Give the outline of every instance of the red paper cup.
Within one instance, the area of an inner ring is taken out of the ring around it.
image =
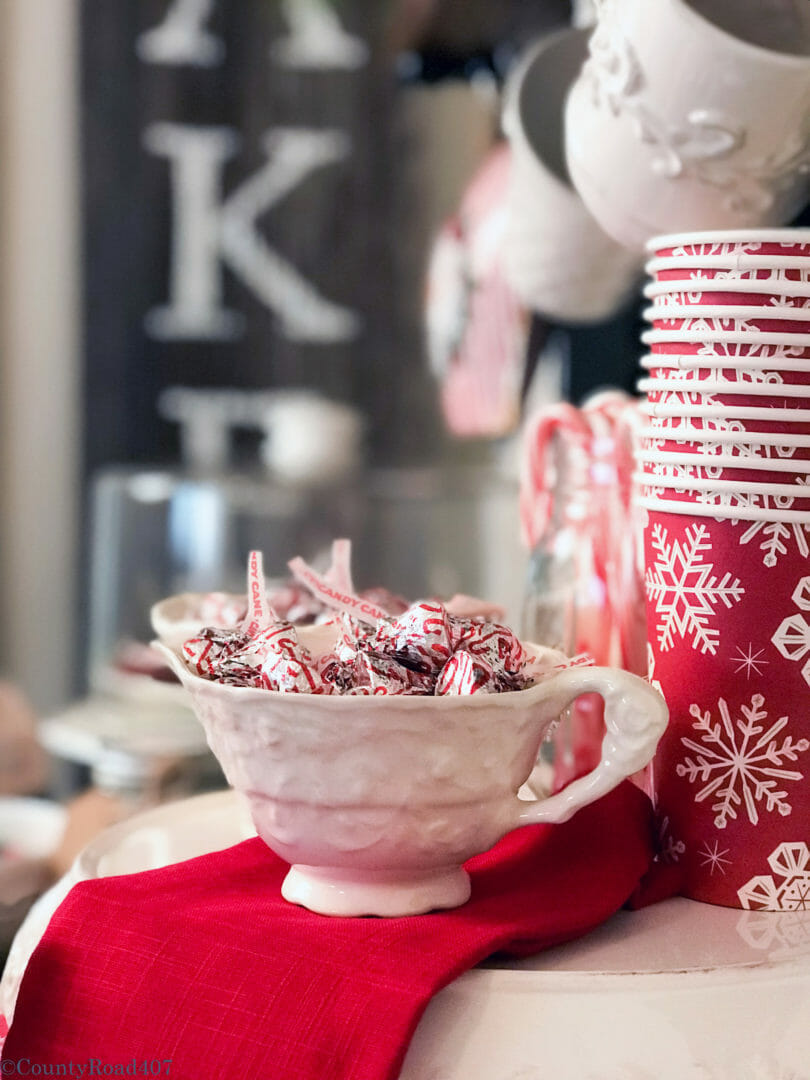
[[[805,522],[787,521],[777,514],[752,521],[720,520],[696,515],[691,508],[675,513],[648,507],[645,531],[645,583],[651,682],[662,690],[670,709],[670,721],[653,762],[656,808],[664,841],[662,856],[680,864],[683,894],[698,900],[731,907],[782,910],[806,909],[810,895],[810,572],[807,561],[810,513]]]
[[[738,232],[731,230],[723,230],[676,234],[654,237],[646,245],[647,252],[656,257],[703,258],[718,255],[771,255],[779,257],[789,255],[810,256],[810,230],[792,229],[757,229]]]
[[[734,362],[741,360],[751,363],[757,362],[765,366],[779,370],[782,362],[793,362],[800,361],[805,365],[810,359],[810,349],[801,345],[781,346],[768,341],[758,341],[751,338],[741,336],[740,340],[731,340],[725,337],[710,342],[703,338],[692,340],[659,339],[650,343],[651,355],[676,356],[706,358],[706,362],[716,363],[724,360]]]
[[[643,452],[691,453],[703,457],[721,456],[736,459],[743,463],[778,460],[810,461],[810,439],[799,435],[746,433],[740,424],[729,423],[720,425],[706,421],[689,421],[682,418],[669,418],[669,422],[660,421],[642,428],[639,433],[639,444]]]
[[[678,329],[670,328],[645,330],[641,335],[641,340],[650,346],[653,352],[664,347],[669,350],[673,346],[677,346],[676,350],[690,355],[696,349],[709,355],[751,355],[753,349],[754,354],[768,357],[803,358],[810,357],[810,334],[790,331],[784,333],[747,329],[728,329],[718,325],[712,326],[704,319],[695,327]],[[743,348],[748,352],[737,352]]]
[[[783,252],[778,254],[757,252],[748,253],[716,252],[709,254],[697,254],[683,250],[677,253],[656,253],[644,266],[649,276],[659,281],[672,280],[672,275],[679,273],[684,277],[706,276],[734,282],[740,280],[754,280],[775,282],[780,280],[799,282],[806,281],[810,272],[810,254]]]
[[[764,293],[775,295],[787,294],[801,296],[810,281],[810,270],[792,268],[779,270],[763,268],[737,272],[727,269],[696,266],[685,263],[670,267],[647,271],[656,284],[665,284],[668,288],[679,287],[684,280],[689,280],[694,288],[700,287],[709,288],[721,287],[735,293],[761,288]]]
[[[641,367],[647,370],[650,378],[665,379],[725,381],[758,389],[769,384],[781,387],[810,387],[810,358],[790,358],[726,357],[720,356],[649,353],[640,360]],[[799,397],[803,391],[790,391]]]
[[[721,314],[722,308],[717,305],[695,306],[695,316],[683,316],[684,307],[671,304],[668,311],[663,305],[646,309],[643,316],[651,322],[653,330],[662,333],[673,331],[747,334],[754,331],[765,335],[810,334],[810,311],[803,308],[793,308],[788,310],[795,312],[795,318],[785,314],[788,309],[783,307],[781,312],[775,307],[750,307],[752,315],[746,317],[742,307],[734,305],[728,306],[728,314]]]
[[[714,426],[719,430],[737,430],[745,438],[756,433],[761,434],[795,435],[810,440],[810,417],[806,408],[772,408],[756,405],[750,406],[746,403],[730,405],[683,400],[687,395],[676,395],[676,399],[665,403],[649,401],[642,405],[642,411],[649,415],[651,426],[664,430],[682,426],[685,421],[688,426],[696,421],[710,428]]]
[[[736,486],[750,484],[774,484],[803,486],[810,497],[810,461],[792,458],[748,459],[719,454],[704,454],[640,449],[637,454],[637,468],[648,483],[676,485],[683,480],[721,481]]]
[[[640,472],[634,475],[635,490],[641,498],[653,498],[695,507],[714,508],[718,515],[757,508],[766,511],[802,513],[810,520],[810,479],[806,476],[794,482],[772,481],[761,483],[705,476],[686,476],[668,477],[649,475]]]
[[[720,415],[739,415],[741,419],[768,419],[770,412],[793,423],[791,414],[795,414],[797,423],[810,421],[810,386],[798,388],[802,391],[801,396],[791,393],[778,393],[779,387],[774,387],[771,393],[750,393],[741,383],[739,390],[732,385],[731,389],[714,389],[718,385],[704,380],[704,384],[712,390],[704,391],[691,380],[679,381],[666,379],[656,382],[652,380],[640,380],[639,389],[645,391],[646,401],[651,406],[673,409],[688,415],[693,412],[710,410],[714,406]]]
[[[799,309],[810,307],[810,282],[787,282],[781,277],[753,279],[740,279],[693,277],[684,274],[683,278],[671,278],[663,281],[654,280],[645,286],[643,294],[657,305],[674,304],[689,306],[769,307],[775,306]]]

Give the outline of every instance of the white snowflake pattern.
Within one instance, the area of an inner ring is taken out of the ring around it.
[[[777,565],[779,559],[790,551],[795,543],[796,550],[801,557],[806,559],[810,553],[808,538],[810,534],[810,522],[806,523],[799,522],[787,523],[779,521],[755,521],[749,526],[740,537],[740,545],[745,545],[758,536],[760,537],[760,549],[763,553],[763,565],[770,567]]]
[[[735,670],[735,674],[745,670],[746,674],[746,679],[750,680],[752,672],[758,676],[762,674],[760,668],[768,665],[769,661],[765,660],[762,656],[764,649],[760,649],[754,652],[753,643],[749,642],[747,652],[743,651],[742,647],[736,648],[739,655],[732,657],[732,662],[739,663]]]
[[[700,647],[701,653],[716,654],[720,629],[709,625],[717,605],[722,604],[729,609],[743,597],[744,589],[740,581],[727,572],[720,578],[712,573],[713,563],[704,561],[704,555],[711,550],[711,538],[708,528],[701,523],[687,527],[683,543],[670,539],[664,527],[657,523],[653,526],[652,545],[657,555],[653,565],[648,567],[645,578],[646,591],[661,619],[656,627],[658,643],[663,652],[673,648],[676,633],[684,640],[691,634],[693,647]]]
[[[737,891],[743,909],[769,911],[785,911],[810,910],[810,850],[804,841],[781,843],[767,858],[773,875],[758,875],[753,877]],[[778,883],[775,878],[782,878]]]
[[[703,343],[697,351],[697,355],[715,357],[720,356],[738,358],[743,357],[765,359],[776,357],[783,358],[798,358],[804,356],[804,350],[802,346],[783,346],[753,341],[740,342],[718,341]]]
[[[696,719],[692,726],[701,741],[682,736],[681,743],[696,756],[687,756],[676,767],[677,775],[702,786],[694,798],[699,803],[715,795],[717,799],[711,806],[715,813],[714,824],[719,830],[738,817],[737,811],[743,804],[750,823],[757,826],[759,819],[758,803],[764,804],[764,809],[787,817],[792,810],[787,791],[778,788],[779,782],[803,780],[803,773],[785,767],[787,761],[796,762],[799,754],[810,748],[810,740],[784,736],[780,746],[777,737],[790,720],[787,716],[779,717],[766,730],[764,722],[767,717],[762,694],[753,694],[750,706],[741,705],[742,716],[733,721],[727,702],[723,698],[717,699],[721,722],[712,723],[711,711],[702,711],[699,705],[691,704],[689,712]]]
[[[775,306],[786,306],[803,309],[810,307],[810,297],[798,297],[791,295],[782,294],[780,295],[773,295],[769,297],[769,304]]]
[[[792,958],[810,953],[810,919],[799,909],[778,914],[762,909],[749,909],[741,913],[736,925],[737,934],[753,949],[767,952],[770,959]]]
[[[725,857],[729,852],[728,848],[720,849],[719,842],[715,838],[712,848],[707,840],[704,847],[698,854],[701,859],[701,866],[709,868],[709,875],[713,876],[716,869],[725,876],[726,871],[723,864],[731,865],[732,860]]]
[[[799,612],[784,619],[772,637],[771,640],[782,656],[791,661],[800,662],[810,653],[810,624],[805,616]],[[810,612],[810,575],[800,579],[792,595],[793,602],[800,611]],[[802,676],[810,686],[810,659],[808,659],[802,669]]]

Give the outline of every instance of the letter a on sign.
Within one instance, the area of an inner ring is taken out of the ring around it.
[[[355,312],[326,298],[283,257],[267,243],[256,227],[259,217],[278,203],[310,173],[346,159],[351,144],[347,135],[339,131],[286,128],[271,129],[262,140],[268,160],[226,198],[222,197],[222,176],[225,163],[236,154],[239,143],[235,130],[225,127],[198,127],[160,122],[145,131],[146,149],[169,160],[174,210],[168,304],[147,312],[146,328],[151,337],[166,340],[188,339],[233,340],[242,334],[240,315],[223,305],[222,267],[223,263],[276,315],[282,335],[294,341],[325,344],[350,340],[360,332],[360,320]]]
[[[172,0],[164,20],[159,26],[140,35],[136,44],[136,50],[140,59],[147,63],[173,65],[187,64],[202,67],[216,66],[222,62],[225,54],[225,47],[223,41],[205,29],[206,22],[211,18],[215,5],[215,0]]]

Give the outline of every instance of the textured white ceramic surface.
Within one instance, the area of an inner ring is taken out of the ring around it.
[[[627,300],[639,277],[641,258],[632,255],[602,230],[570,182],[564,156],[563,101],[587,54],[587,30],[566,29],[542,38],[520,62],[506,87],[502,125],[512,148],[510,179],[507,193],[504,262],[510,283],[525,304],[551,318],[578,323],[600,321],[611,316]]]
[[[717,24],[704,17],[705,0],[595,0],[598,19],[590,44],[590,57],[568,98],[566,109],[566,149],[571,178],[587,205],[606,232],[636,252],[655,234],[702,229],[730,229],[789,223],[806,200],[810,134],[810,34],[805,16],[806,0],[792,0],[784,30],[772,35],[774,21],[767,15],[775,0],[759,0],[741,21],[737,3],[715,4]]]
[[[525,960],[486,964],[462,975],[434,997],[417,1026],[399,1080],[636,1080],[808,1080],[807,1032],[810,1028],[810,910],[784,913],[730,910],[675,898],[636,912],[622,911],[588,936]],[[143,871],[227,847],[253,834],[243,801],[236,792],[218,792],[151,810],[104,832],[85,850],[68,877],[39,902],[16,937],[0,987],[0,1012],[11,1017],[19,983],[29,958],[59,901],[76,880]]]
[[[485,851],[511,829],[526,824],[564,821],[650,762],[668,716],[662,697],[643,680],[615,668],[573,667],[547,676],[527,691],[438,697],[401,695],[367,696],[287,694],[205,680],[191,672],[176,652],[158,645],[190,694],[194,709],[230,785],[248,796],[256,829],[267,845],[292,865],[282,890],[285,898],[327,915],[403,915],[462,904],[469,896],[469,879],[461,864],[472,855]],[[552,797],[529,805],[516,796],[532,771],[544,736],[577,695],[597,691],[605,700],[606,736],[598,768]]]

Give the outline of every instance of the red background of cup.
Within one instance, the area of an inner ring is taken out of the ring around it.
[[[717,405],[732,411],[736,408],[751,408],[802,411],[810,411],[810,385],[807,395],[800,397],[780,395],[776,386],[773,394],[763,395],[746,393],[743,385],[739,392],[732,390],[702,392],[699,386],[691,381],[679,383],[673,380],[672,388],[665,390],[646,390],[646,400],[653,404],[678,406],[682,404],[687,412],[690,406],[699,407]]]
[[[662,856],[680,864],[684,896],[730,907],[758,906],[758,894],[779,910],[807,907],[810,887],[806,866],[792,874],[783,844],[806,845],[810,842],[810,567],[800,552],[810,533],[810,514],[807,528],[776,522],[736,522],[649,510],[645,534],[645,579],[652,682],[661,686],[672,714],[653,763],[656,808],[664,842]]]
[[[702,421],[714,422],[717,426],[726,426],[733,422],[735,430],[739,430],[742,438],[758,433],[764,433],[773,435],[784,434],[795,435],[810,439],[810,420],[769,419],[740,417],[733,404],[717,406],[721,410],[710,416],[698,416],[686,403],[682,404],[676,401],[658,406],[656,402],[650,401],[649,409],[677,407],[677,412],[666,416],[650,413],[649,418],[652,427],[665,429],[668,423],[685,421],[687,425]],[[737,401],[738,408],[748,408],[747,404]],[[695,409],[702,406],[695,405]]]
[[[700,330],[707,322],[711,322],[718,331],[741,332],[748,330],[755,330],[763,333],[784,334],[810,334],[810,311],[808,311],[808,318],[799,320],[772,318],[758,318],[746,319],[744,328],[737,324],[741,321],[732,317],[727,318],[714,316],[710,319],[674,317],[668,316],[663,308],[660,317],[654,319],[651,325],[653,329],[662,332],[686,330],[691,331]]]
[[[765,267],[746,270],[733,270],[726,268],[701,266],[698,260],[691,261],[687,258],[683,258],[679,265],[670,268],[651,271],[650,276],[657,282],[680,281],[691,278],[697,285],[703,279],[727,281],[731,289],[735,280],[748,281],[760,281],[767,284],[766,288],[772,295],[782,295],[785,286],[792,282],[810,283],[810,257],[807,269],[802,268],[772,269]]]
[[[810,365],[805,372],[789,372],[789,370],[781,370],[771,365],[779,363],[778,357],[763,361],[768,367],[734,367],[732,361],[719,360],[725,367],[686,367],[646,366],[647,377],[651,379],[667,379],[693,381],[699,389],[700,382],[720,380],[724,379],[745,388],[747,382],[755,383],[759,386],[775,375],[782,381],[773,381],[774,393],[780,386],[795,387],[807,387],[810,396]],[[656,353],[658,357],[664,353]]]
[[[725,380],[739,386],[744,390],[747,384],[760,386],[766,383],[773,385],[775,395],[780,386],[807,386],[810,397],[810,361],[807,371],[778,370],[772,366],[764,368],[748,368],[734,367],[731,363],[723,367],[706,367],[688,368],[660,366],[647,367],[647,378],[694,382],[698,390],[700,382]]]
[[[731,359],[749,357],[763,360],[763,365],[771,369],[779,370],[779,358],[810,360],[810,347],[802,346],[782,346],[760,341],[734,341],[730,342],[718,341],[707,342],[702,340],[692,341],[663,340],[652,343],[650,349],[653,354],[674,355],[701,355]]]
[[[810,308],[810,296],[804,296],[767,289],[764,281],[761,292],[753,292],[731,291],[731,282],[727,291],[701,289],[701,281],[687,282],[679,278],[670,279],[673,287],[663,293],[658,291],[654,296],[648,297],[651,303],[664,307],[667,298],[672,302],[687,306],[725,306],[729,307],[746,306],[764,307],[779,306],[786,306],[794,308]]]
[[[719,515],[727,507],[733,509],[761,508],[765,509],[798,511],[806,514],[810,523],[810,494],[803,498],[787,496],[762,495],[757,493],[741,493],[737,491],[728,491],[708,492],[684,487],[674,480],[651,476],[649,484],[639,484],[638,489],[643,497],[655,498],[671,502],[684,503],[687,507],[693,505],[717,507]],[[802,492],[797,486],[797,496]],[[803,491],[808,492],[806,485]]]

